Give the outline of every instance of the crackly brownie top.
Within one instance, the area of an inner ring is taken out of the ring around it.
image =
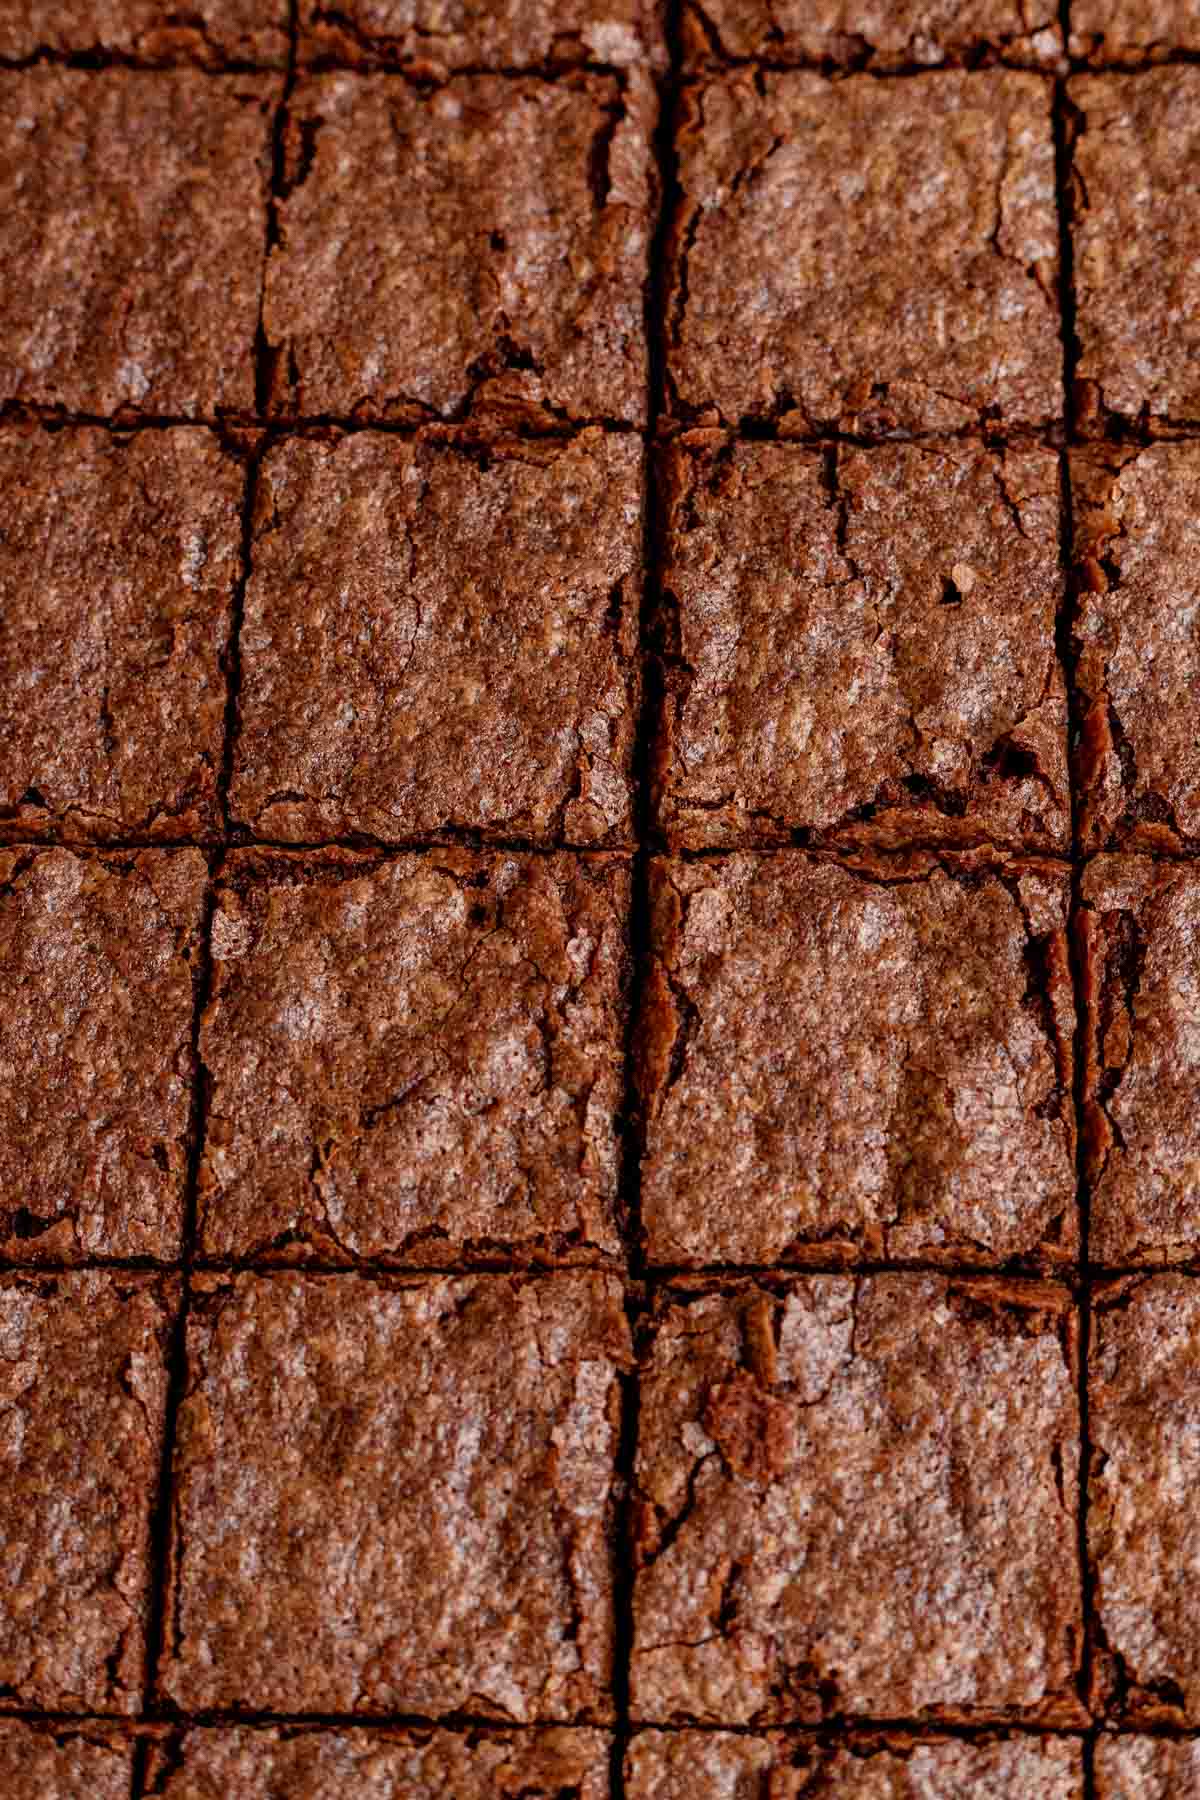
[[[1189,183],[1179,183],[1178,170],[1193,166],[1200,153],[1200,68],[1171,66],[1122,77],[1082,76],[1069,83],[1069,98],[1080,115],[1075,129],[1072,222],[1077,332],[1081,349],[1077,370],[1084,423],[1101,421],[1109,414],[1155,422],[1195,420],[1200,414],[1200,308],[1193,250],[1200,225],[1200,201]]]
[[[0,1720],[0,1789],[8,1800],[104,1800],[129,1800],[132,1776],[132,1751],[128,1742],[114,1736],[109,1737],[94,1729],[82,1731],[59,1722],[42,1725]]]
[[[812,1722],[833,1713],[885,1717],[1073,1719],[1081,1592],[1074,1562],[1077,1442],[1072,1306],[1065,1290],[1034,1284],[888,1275],[862,1279],[831,1275],[764,1286],[741,1282],[660,1296],[642,1373],[636,1475],[639,1516],[631,1708],[641,1720],[728,1723]]]
[[[474,1730],[468,1735],[442,1730],[379,1731],[188,1729],[151,1754],[151,1792],[165,1800],[272,1800],[284,1794],[292,1800],[462,1800],[609,1800],[609,1745],[607,1735],[587,1728],[513,1732]]]
[[[1067,870],[1048,863],[932,860],[844,867],[795,852],[766,858],[741,854],[718,862],[655,862],[652,873],[653,946],[638,1058],[648,1125],[642,1211],[650,1259],[668,1264],[864,1256],[935,1256],[1001,1263],[1018,1256],[1067,1260],[1076,1252],[1071,1091],[1073,1004],[1065,937]]]
[[[200,1238],[209,1253],[241,1255],[275,1248],[288,1255],[442,1263],[515,1254],[550,1259],[618,1252],[616,1112],[622,1093],[628,866],[614,859],[525,858],[446,851],[379,864],[352,857],[231,857],[213,922],[214,992],[201,1029],[201,1056],[212,1084],[200,1201]]]
[[[262,276],[272,108],[278,84],[266,77],[178,72],[88,71],[37,67],[0,73],[0,260],[23,273],[0,291],[0,400],[13,399],[109,416],[122,408],[148,413],[210,415],[220,408],[250,408],[254,402],[254,346]]]
[[[1162,444],[1139,450],[1127,447],[1074,451],[1071,460],[1076,562],[1075,679],[1081,698],[1081,733],[1076,766],[1081,794],[1080,817],[1083,848],[1125,847],[1167,851],[1200,847],[1200,742],[1195,727],[1195,696],[1200,674],[1200,657],[1193,620],[1200,598],[1200,549],[1194,524],[1200,505],[1200,445]]]
[[[1082,56],[1098,66],[1135,64],[1165,57],[1176,51],[1200,50],[1200,8],[1195,0],[1070,0],[1070,44],[1072,55]]]
[[[669,454],[666,469],[667,546],[661,628],[668,688],[659,753],[660,816],[672,840],[690,846],[789,841],[798,828],[826,841],[1003,843],[1062,850],[1070,839],[1065,695],[1054,635],[1060,595],[1058,459],[1043,449],[997,453],[969,443],[818,452],[792,444],[730,444],[715,433],[693,434]]]
[[[124,439],[100,429],[0,432],[0,478],[6,512],[0,544],[0,830],[16,835],[59,829],[76,838],[202,834],[220,827],[216,788],[222,753],[226,684],[221,664],[240,561],[242,470],[204,431],[149,431]]]
[[[1200,1476],[1200,1285],[1188,1277],[1167,1275],[1116,1282],[1096,1294],[1090,1360],[1090,1428],[1093,1468],[1089,1486],[1088,1539],[1095,1577],[1099,1640],[1095,1660],[1100,1702],[1116,1720],[1200,1724],[1200,1647],[1191,1595],[1191,1574],[1200,1559],[1200,1527],[1191,1499]]]
[[[1055,0],[684,0],[682,26],[686,48],[692,59],[763,56],[773,60],[803,59],[884,69],[902,66],[1004,60],[1033,66],[1052,65],[1062,53],[1062,41]]]
[[[1098,1800],[1194,1800],[1200,1793],[1200,1742],[1194,1739],[1174,1742],[1152,1736],[1124,1736],[1117,1738],[1101,1735],[1097,1741],[1095,1756],[1095,1793]]]
[[[1200,1089],[1195,1050],[1200,1023],[1200,871],[1186,865],[1154,863],[1143,857],[1096,858],[1084,871],[1081,888],[1083,975],[1089,1004],[1084,1125],[1084,1140],[1091,1193],[1090,1251],[1094,1259],[1114,1263],[1180,1261],[1200,1254]]]
[[[638,424],[645,413],[646,366],[643,312],[652,174],[647,84],[607,74],[572,74],[557,81],[464,76],[429,94],[393,77],[338,74],[303,81],[288,106],[286,196],[280,206],[280,241],[270,254],[263,324],[274,365],[273,404],[276,411],[422,419],[482,407],[536,420],[610,418]]]
[[[1061,350],[1056,293],[1057,235],[1049,85],[1033,74],[945,72],[883,84],[867,74],[833,83],[811,72],[738,74],[686,92],[679,136],[681,197],[673,228],[673,298],[668,337],[668,374],[676,408],[686,418],[715,408],[726,423],[777,417],[787,429],[952,430],[990,420],[1008,425],[1045,422],[1061,412]]]
[[[501,837],[588,844],[628,841],[632,835],[630,766],[638,686],[636,660],[641,551],[641,444],[635,437],[593,430],[567,442],[511,443],[481,456],[384,434],[355,433],[334,444],[291,439],[269,453],[259,478],[253,556],[241,644],[240,720],[231,803],[233,814],[265,837],[314,841],[360,832],[384,839],[427,836],[446,828],[475,829]]]
[[[149,1576],[150,1518],[158,1476],[166,1385],[165,1352],[175,1298],[174,1280],[93,1272],[44,1277],[0,1274],[0,1510],[3,1516],[4,1557],[0,1572],[0,1705],[71,1711],[135,1712],[140,1708]]]
[[[663,0],[342,0],[335,6],[323,0],[300,0],[300,56],[306,62],[328,57],[353,65],[396,64],[436,77],[456,68],[562,68],[587,62],[611,67],[664,66]]]
[[[619,1285],[605,1277],[434,1279],[406,1283],[280,1274],[201,1279],[189,1326],[189,1373],[177,1448],[178,1491],[165,1691],[183,1708],[248,1706],[290,1712],[471,1713],[518,1721],[604,1719],[609,1715],[613,1628],[610,1557],[620,1373],[629,1350]]]
[[[199,851],[144,852],[105,862],[59,850],[0,850],[0,969],[4,998],[0,1011],[0,1253],[23,1260],[139,1255],[169,1258],[179,1254],[191,1099],[193,990],[207,869]]]
[[[965,1742],[947,1739],[917,1740],[898,1735],[852,1739],[838,1746],[777,1734],[757,1736],[717,1732],[645,1731],[634,1736],[626,1762],[626,1800],[693,1800],[701,1793],[712,1800],[811,1800],[964,1800],[1014,1800],[1015,1796],[1037,1796],[1039,1800],[1082,1800],[1082,1764],[1077,1743],[1014,1737]]]
[[[17,61],[44,52],[119,55],[150,63],[191,61],[218,68],[233,62],[252,62],[281,67],[287,58],[288,0],[190,0],[185,10],[166,0],[6,0],[0,15],[0,56]]]

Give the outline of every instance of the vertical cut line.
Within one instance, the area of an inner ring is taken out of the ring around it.
[[[273,116],[271,138],[271,160],[266,215],[266,233],[255,344],[255,410],[258,417],[265,417],[269,410],[272,373],[272,359],[266,335],[264,318],[267,279],[272,253],[280,241],[279,207],[286,194],[286,135],[289,106],[297,78],[299,29],[298,0],[289,0],[288,17],[288,50],[281,94]]]

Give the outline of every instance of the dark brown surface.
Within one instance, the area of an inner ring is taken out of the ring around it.
[[[32,1707],[73,1712],[133,1713],[140,1709],[150,1573],[150,1515],[155,1499],[167,1381],[165,1359],[177,1284],[170,1278],[91,1272],[44,1277],[0,1273],[0,1514],[4,1544],[0,1591],[0,1709]]]
[[[878,69],[965,62],[973,65],[998,59],[1029,66],[1054,66],[1063,52],[1058,10],[1053,0],[683,0],[682,30],[689,61],[726,57],[764,57],[772,61],[811,60]]]
[[[62,1723],[38,1725],[3,1720],[0,1724],[0,1789],[8,1800],[129,1800],[131,1789],[132,1751],[127,1742],[115,1737],[107,1737],[94,1728],[81,1731]]]
[[[240,648],[242,680],[231,811],[260,835],[275,839],[324,840],[358,832],[387,840],[426,837],[446,828],[473,829],[501,838],[597,844],[631,841],[631,752],[639,689],[636,657],[642,542],[642,447],[636,437],[589,431],[572,440],[502,445],[482,460],[439,444],[365,432],[332,444],[292,439],[268,453],[258,484],[253,563]]]
[[[1200,49],[1200,4],[1195,0],[1070,0],[1071,55],[1085,57],[1098,66],[1127,66],[1167,57],[1176,52],[1195,52]]]
[[[735,444],[714,433],[693,433],[667,455],[664,473],[666,544],[660,635],[667,654],[667,690],[658,755],[659,817],[671,841],[687,846],[788,843],[801,828],[815,841],[880,844],[993,842],[1061,852],[1070,841],[1065,692],[1054,636],[1060,598],[1058,458],[1043,449],[994,453],[972,444],[830,451],[774,444]]]
[[[235,61],[282,67],[287,57],[288,0],[191,0],[184,9],[167,0],[6,0],[0,14],[0,56],[17,61],[40,53],[117,55],[151,63],[194,61],[207,67],[219,68]]]
[[[1131,446],[1075,451],[1071,458],[1077,600],[1073,641],[1081,730],[1075,761],[1083,849],[1122,848],[1168,851],[1200,847],[1200,742],[1194,721],[1200,659],[1194,620],[1200,601],[1200,548],[1194,526],[1200,502],[1200,446],[1177,444],[1139,450]]]
[[[462,1711],[521,1721],[605,1720],[612,1715],[614,1459],[628,1337],[619,1284],[602,1277],[434,1279],[408,1283],[285,1274],[198,1279],[189,1332],[189,1384],[180,1417],[165,1692],[180,1706],[436,1715]]]
[[[1167,1275],[1114,1283],[1095,1294],[1089,1372],[1092,1469],[1089,1485],[1089,1555],[1093,1564],[1098,1641],[1094,1663],[1095,1705],[1117,1722],[1200,1723],[1200,1643],[1191,1596],[1194,1570],[1200,1560],[1200,1529],[1193,1501],[1200,1468],[1200,1282]]]
[[[987,419],[1005,427],[1049,420],[1061,411],[1061,347],[1056,293],[1058,241],[1049,83],[1033,75],[995,71],[969,75],[953,72],[883,83],[864,75],[833,84],[814,73],[740,74],[685,91],[679,135],[681,193],[673,226],[668,371],[673,407],[684,418],[715,411],[726,423],[773,418],[790,432],[814,429],[953,431]]]
[[[354,66],[395,65],[435,78],[458,68],[560,68],[586,63],[618,67],[662,69],[666,58],[661,0],[344,0],[333,6],[319,0],[299,0],[300,54],[303,63],[329,58]]]
[[[619,859],[519,858],[450,851],[378,864],[346,854],[312,858],[235,853],[226,867],[213,926],[214,986],[201,1031],[200,1053],[211,1084],[206,1147],[200,1177],[199,1239],[207,1254],[243,1256],[274,1250],[280,1255],[441,1265],[508,1257],[553,1261],[617,1255],[618,1111],[623,1081],[628,865]]]
[[[641,1215],[651,1262],[707,1264],[918,1256],[999,1265],[1020,1257],[1065,1264],[1078,1252],[1071,1096],[1073,1009],[1066,945],[1067,870],[1052,864],[912,857],[907,864],[863,863],[858,871],[796,852],[764,859],[745,855],[698,863],[656,861],[652,868],[653,950],[641,1022],[640,1076],[647,1120]]]
[[[747,1282],[659,1297],[641,1379],[636,1484],[639,1525],[631,1702],[634,1716],[647,1721],[735,1723],[814,1722],[829,1714],[939,1718],[1034,1717],[1048,1723],[1079,1720],[1074,1684],[1080,1637],[1080,1590],[1074,1559],[1077,1445],[1073,1307],[1066,1292],[1046,1285],[891,1275],[867,1278],[816,1277],[765,1288]]]
[[[263,320],[273,368],[272,405],[277,412],[322,412],[417,420],[480,411],[537,422],[607,417],[639,424],[645,413],[646,361],[643,311],[653,178],[649,139],[653,110],[646,80],[579,74],[558,81],[463,76],[428,94],[394,78],[338,74],[303,81],[289,104],[286,144],[287,197],[280,206],[281,240],[269,258]]]
[[[609,1800],[609,1739],[600,1731],[567,1729],[526,1732],[474,1731],[468,1736],[446,1731],[285,1731],[265,1729],[188,1730],[151,1755],[149,1792],[169,1800],[349,1800]]]
[[[1081,352],[1077,367],[1079,404],[1084,427],[1097,430],[1109,419],[1143,421],[1152,427],[1200,418],[1200,292],[1194,250],[1200,223],[1200,202],[1190,184],[1178,181],[1178,170],[1193,166],[1200,153],[1200,67],[1171,67],[1123,77],[1083,76],[1070,81],[1069,97],[1079,116],[1074,147],[1073,223],[1076,328]]]
[[[1083,978],[1089,1007],[1084,1116],[1085,1165],[1091,1190],[1090,1251],[1093,1260],[1115,1264],[1177,1262],[1200,1256],[1200,1076],[1197,1071],[1200,1019],[1200,869],[1130,857],[1100,857],[1085,870],[1081,886],[1080,944]]]
[[[254,401],[254,346],[265,244],[271,120],[279,83],[261,76],[212,76],[197,72],[96,72],[37,67],[0,73],[0,261],[22,278],[6,280],[0,293],[0,402],[11,399],[98,414],[132,411],[209,416],[221,408],[250,408]]]
[[[143,852],[103,862],[58,850],[0,850],[0,973],[5,997],[0,1012],[0,1254],[28,1261],[67,1261],[100,1256],[179,1257],[192,1085],[193,978],[199,953],[206,866],[199,851]]]
[[[1200,1793],[1200,1740],[1172,1742],[1148,1736],[1128,1736],[1118,1739],[1101,1737],[1097,1743],[1095,1762],[1097,1800],[1195,1800]]]
[[[60,833],[73,839],[214,835],[222,826],[216,792],[223,745],[230,610],[241,568],[242,469],[206,431],[184,429],[120,437],[99,428],[56,432],[7,430],[0,435],[0,487],[4,495],[4,525],[0,540],[0,834],[15,838]]]

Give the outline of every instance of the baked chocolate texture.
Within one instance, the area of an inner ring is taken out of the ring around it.
[[[854,1735],[838,1745],[788,1735],[648,1730],[635,1734],[627,1756],[624,1792],[628,1800],[695,1800],[696,1795],[777,1800],[826,1797],[830,1800],[912,1800],[963,1800],[963,1796],[1038,1796],[1038,1800],[1083,1800],[1082,1761],[1079,1744],[1061,1739],[995,1735],[971,1742],[935,1737],[916,1739],[901,1733]]]
[[[132,1752],[128,1742],[95,1726],[75,1728],[62,1722],[32,1723],[0,1720],[0,1789],[8,1800],[103,1800],[128,1800],[132,1778]]]
[[[166,0],[8,0],[0,17],[0,56],[15,61],[47,52],[63,55],[114,55],[152,64],[193,61],[207,68],[221,68],[231,63],[249,63],[282,68],[287,56],[288,0],[192,0],[185,10]]]
[[[583,64],[661,70],[665,65],[664,0],[448,0],[343,0],[335,6],[320,0],[299,0],[299,50],[302,64],[329,58],[344,66],[394,65],[433,80],[461,68],[525,69],[539,67],[551,72]]]
[[[1162,60],[1176,52],[1200,51],[1200,11],[1193,0],[1072,0],[1070,14],[1070,48],[1073,56],[1085,58],[1096,66],[1126,67]]]
[[[83,71],[43,66],[0,73],[0,258],[22,278],[7,281],[0,296],[0,402],[17,401],[106,416],[121,412],[205,416],[255,405],[254,352],[265,248],[272,114],[280,83],[265,75],[210,75],[196,71]]]
[[[1068,95],[1078,115],[1074,130],[1072,230],[1078,340],[1077,403],[1084,431],[1137,424],[1152,430],[1200,420],[1200,289],[1193,257],[1200,207],[1189,187],[1178,184],[1178,169],[1192,166],[1200,152],[1200,67],[1155,68],[1123,77],[1081,76],[1069,82]]]
[[[1095,1709],[1116,1724],[1195,1724],[1200,1722],[1200,1647],[1189,1597],[1189,1576],[1200,1554],[1200,1530],[1189,1499],[1200,1473],[1200,1405],[1197,1398],[1195,1345],[1200,1328],[1200,1285],[1185,1276],[1126,1277],[1094,1292],[1089,1385],[1092,1470],[1089,1482],[1088,1540],[1094,1580],[1097,1645],[1093,1659]]]
[[[988,856],[863,859],[843,866],[802,852],[652,864],[652,953],[641,1018],[638,1063],[646,1124],[641,1210],[648,1257],[655,1264],[770,1263],[905,1257],[1001,1266],[1018,1259],[1052,1267],[1077,1255],[1072,1092],[1074,1011],[1066,938],[1069,874],[1063,865]]]
[[[682,25],[685,49],[690,61],[764,57],[773,62],[796,60],[881,70],[965,63],[973,66],[998,60],[1034,67],[1056,67],[1064,49],[1054,0],[683,0]]]
[[[608,1734],[587,1728],[506,1731],[474,1728],[469,1735],[441,1730],[308,1730],[186,1729],[151,1754],[148,1792],[167,1800],[221,1800],[233,1794],[240,1800],[331,1800],[369,1795],[369,1800],[599,1800],[610,1800]]]
[[[191,1039],[207,868],[199,851],[142,852],[103,859],[29,848],[0,850],[0,965],[4,970],[4,1003],[0,1010],[0,1254],[23,1261],[72,1261],[101,1256],[176,1258],[180,1255],[193,1071]]]
[[[1097,1742],[1095,1757],[1095,1793],[1098,1800],[1192,1800],[1200,1790],[1200,1742],[1194,1739],[1172,1741],[1154,1736],[1124,1735],[1118,1738],[1101,1735]]]
[[[165,1355],[177,1296],[174,1277],[83,1272],[44,1277],[0,1273],[0,1463],[4,1500],[5,1554],[0,1583],[0,1707],[130,1714],[141,1708],[150,1571],[150,1520],[159,1472],[167,1380]],[[48,1756],[45,1746],[30,1740],[30,1756]],[[12,1753],[11,1736],[0,1757]]]
[[[639,689],[637,643],[642,545],[642,447],[637,437],[592,429],[570,440],[512,441],[471,453],[434,441],[360,432],[331,443],[291,438],[267,454],[259,476],[252,562],[240,648],[242,676],[231,811],[255,833],[274,839],[319,841],[359,834],[395,841],[466,829],[501,838],[594,845],[632,841],[631,756]]]
[[[283,1274],[196,1278],[188,1332],[188,1382],[179,1422],[164,1691],[179,1707],[438,1715],[462,1712],[516,1722],[604,1722],[612,1716],[614,1461],[620,1425],[620,1376],[630,1356],[620,1284],[604,1276],[398,1280]]]
[[[464,75],[429,93],[393,77],[341,73],[304,79],[288,103],[285,197],[279,207],[280,238],[268,263],[263,322],[273,370],[271,404],[275,413],[323,413],[415,421],[473,415],[535,423],[608,419],[640,425],[645,418],[646,352],[643,311],[653,189],[653,94],[644,75],[568,73],[558,80]]]
[[[692,1281],[677,1293],[660,1292],[642,1361],[635,1495],[638,1519],[630,1707],[645,1722],[738,1724],[815,1723],[832,1714],[880,1719],[1085,1721],[1076,1686],[1082,1629],[1075,1523],[1078,1451],[1074,1310],[1069,1293],[1051,1285],[896,1274],[871,1277],[823,1276],[765,1283]]]
[[[207,1139],[200,1179],[199,1239],[205,1254],[444,1264],[509,1256],[535,1261],[590,1260],[619,1255],[617,1114],[623,1081],[629,872],[624,859],[487,855],[452,850],[379,863],[353,855],[233,854],[222,877],[213,927],[214,982],[199,1044],[210,1092]]]
[[[1140,857],[1108,856],[1095,859],[1084,871],[1081,888],[1080,957],[1087,1003],[1087,1024],[1083,1129],[1085,1167],[1091,1192],[1089,1249],[1093,1260],[1115,1264],[1184,1262],[1200,1257],[1200,1085],[1192,1047],[1200,1030],[1200,875],[1194,865],[1158,863]]]
[[[659,819],[670,841],[691,848],[795,842],[896,845],[982,842],[1061,852],[1070,842],[1065,689],[1054,636],[1061,597],[1058,458],[1042,448],[994,451],[970,442],[819,450],[792,444],[732,443],[716,432],[692,432],[668,450],[663,473],[667,548],[659,633],[667,687],[655,772]]]
[[[93,839],[213,836],[222,826],[216,788],[222,759],[226,697],[225,659],[232,603],[241,568],[242,469],[207,432],[185,428],[120,437],[105,429],[11,430],[0,432],[0,479],[6,513],[0,547],[0,836]]]
[[[811,72],[742,72],[684,89],[678,137],[680,194],[671,232],[672,291],[667,350],[668,399],[684,422],[775,425],[782,431],[951,432],[986,424],[1004,428],[1045,425],[1062,414],[1061,347],[1057,293],[1058,240],[1050,83],[1032,74],[996,70],[973,73],[950,71],[887,83],[864,74],[833,82]],[[904,170],[903,205],[897,205],[897,170]]]

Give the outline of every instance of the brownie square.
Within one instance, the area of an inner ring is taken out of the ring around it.
[[[642,1365],[636,1479],[638,1518],[630,1704],[635,1718],[663,1723],[813,1723],[829,1716],[1083,1722],[1075,1689],[1081,1628],[1075,1528],[1078,1447],[1074,1312],[1067,1293],[1049,1285],[894,1274],[864,1278],[827,1276],[772,1283],[693,1284],[659,1296]]]
[[[232,855],[221,882],[213,928],[214,992],[201,1029],[201,1055],[210,1084],[207,1146],[201,1171],[199,1233],[204,1254],[445,1265],[509,1257],[539,1261],[595,1260],[619,1253],[617,1112],[623,1093],[629,869],[620,859],[490,855],[449,851],[382,863],[353,855]]]
[[[776,1733],[767,1735],[653,1730],[635,1734],[626,1759],[625,1800],[694,1800],[697,1795],[795,1800],[828,1796],[832,1800],[964,1800],[964,1796],[1036,1796],[1038,1800],[1083,1800],[1082,1760],[1078,1744],[1056,1738],[998,1737],[968,1742],[943,1738],[920,1739],[899,1735],[850,1737],[838,1745]]]
[[[1096,66],[1135,66],[1139,63],[1164,59],[1176,52],[1200,51],[1200,7],[1195,0],[1070,0],[1070,54],[1084,58]]]
[[[1074,680],[1080,699],[1080,734],[1075,755],[1083,849],[1120,848],[1173,851],[1200,848],[1200,748],[1193,710],[1200,663],[1192,620],[1200,599],[1200,566],[1195,547],[1194,521],[1200,505],[1200,445],[1159,445],[1144,449],[1110,446],[1071,453],[1077,600],[1073,630]]]
[[[600,1276],[399,1280],[281,1274],[201,1277],[189,1324],[187,1389],[180,1415],[164,1691],[180,1707],[438,1716],[460,1712],[520,1722],[606,1721],[612,1717],[612,1538],[621,1372],[628,1361],[628,1332],[617,1282]]]
[[[513,1732],[473,1729],[470,1734],[430,1729],[414,1730],[194,1729],[186,1729],[149,1754],[150,1792],[164,1800],[260,1800],[335,1800],[335,1796],[370,1796],[372,1800],[609,1800],[609,1739],[602,1731],[574,1728]]]
[[[0,1273],[0,1482],[4,1542],[3,1605],[0,1609],[0,1708],[130,1714],[140,1709],[149,1600],[151,1512],[156,1500],[167,1382],[167,1341],[177,1294],[174,1280],[135,1273],[92,1272],[45,1277]]]
[[[1058,242],[1049,84],[1037,76],[1006,71],[941,73],[893,82],[862,75],[835,82],[809,72],[740,72],[684,91],[678,142],[680,197],[671,235],[672,305],[666,367],[676,414],[736,426],[774,421],[782,431],[952,431],[986,424],[1041,425],[1060,413],[1062,352],[1056,291]]]
[[[197,974],[207,869],[199,851],[145,852],[102,861],[58,850],[0,850],[0,971],[5,1001],[0,1009],[0,1254],[22,1261],[67,1261],[103,1256],[174,1258],[180,1250],[187,1167],[192,1071],[193,982]]]
[[[687,434],[668,454],[665,469],[666,561],[661,629],[666,691],[657,761],[658,817],[671,841],[688,847],[790,843],[992,842],[1049,851],[1066,849],[1070,840],[1065,691],[1054,635],[1061,597],[1058,458],[1043,449],[992,451],[977,444],[899,445],[870,450],[727,441],[708,432]]]
[[[462,68],[558,70],[585,63],[618,67],[663,69],[666,59],[662,0],[449,0],[343,0],[335,7],[322,0],[299,0],[300,58],[305,64],[329,58],[345,66],[393,65],[435,80]]]
[[[0,1722],[0,1789],[9,1800],[103,1800],[129,1800],[132,1780],[132,1753],[128,1741],[106,1736],[94,1728],[85,1732],[67,1727],[60,1721],[42,1724],[7,1721]]]
[[[35,67],[0,73],[0,260],[23,273],[0,294],[0,401],[15,400],[104,415],[127,411],[195,416],[254,406],[254,349],[265,247],[271,123],[279,84],[266,77]]]
[[[1095,1793],[1098,1800],[1193,1800],[1200,1792],[1200,1743],[1196,1740],[1175,1741],[1149,1736],[1123,1736],[1119,1738],[1101,1736],[1097,1742],[1095,1756]]]
[[[1068,93],[1077,114],[1074,130],[1072,230],[1078,342],[1077,401],[1084,430],[1134,423],[1153,429],[1200,418],[1200,289],[1193,250],[1200,225],[1200,199],[1178,175],[1200,155],[1200,68],[1170,66],[1121,77],[1083,76],[1070,81]]]
[[[261,474],[241,652],[242,680],[231,809],[251,830],[273,839],[320,841],[359,833],[394,842],[468,828],[496,838],[603,845],[632,839],[630,768],[638,692],[637,640],[642,546],[642,446],[636,437],[589,430],[569,441],[511,442],[479,455],[433,442],[367,432],[328,442],[291,438],[268,453]]]
[[[198,430],[144,431],[126,439],[100,429],[0,432],[0,485],[5,497],[5,528],[0,543],[0,833],[13,837],[55,833],[86,839],[205,836],[221,829],[217,784],[222,759],[226,685],[223,665],[234,593],[241,569],[242,470],[208,433]]]
[[[1093,1573],[1096,1646],[1094,1656],[1095,1707],[1116,1723],[1195,1724],[1200,1720],[1200,1642],[1193,1599],[1193,1573],[1200,1561],[1200,1529],[1191,1499],[1200,1473],[1200,1356],[1200,1284],[1187,1276],[1128,1277],[1095,1290],[1089,1367],[1091,1466],[1089,1481],[1088,1540]]]
[[[1188,1261],[1200,1254],[1200,1079],[1194,1047],[1200,1030],[1200,869],[1188,865],[1155,863],[1143,857],[1099,857],[1084,870],[1081,888],[1080,955],[1087,1006],[1083,1129],[1086,1173],[1091,1190],[1089,1246],[1093,1260],[1113,1264],[1152,1264]]]
[[[1050,1265],[1072,1261],[1077,1250],[1072,1093],[1074,1011],[1065,931],[1069,886],[1066,867],[1033,861],[912,857],[842,866],[801,852],[652,864],[652,957],[639,1027],[638,1067],[645,1121],[641,1216],[651,1263],[692,1266],[916,1257],[997,1266],[1019,1259]]]
[[[303,80],[289,103],[286,138],[287,196],[279,205],[280,239],[268,261],[263,325],[272,360],[272,407],[276,413],[349,415],[417,421],[483,412],[538,423],[592,418],[641,423],[645,416],[647,372],[643,310],[654,178],[649,136],[651,97],[646,82],[579,72],[560,80],[464,75],[431,93],[387,76],[331,75]]]
[[[818,61],[851,68],[908,69],[913,66],[1003,61],[1032,66],[1054,66],[1062,56],[1062,37],[1054,0],[702,0],[684,0],[681,20],[686,56],[690,62],[761,56],[771,61]]]
[[[8,0],[0,16],[0,56],[15,62],[42,54],[118,56],[149,63],[192,61],[212,69],[246,61],[281,68],[286,61],[288,37],[288,0],[191,0],[185,12],[166,0]]]

